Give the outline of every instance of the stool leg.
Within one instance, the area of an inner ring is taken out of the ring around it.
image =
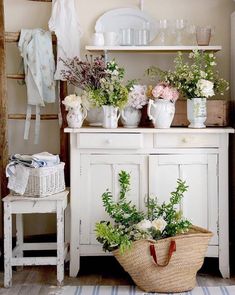
[[[7,202],[4,202],[4,287],[8,288],[12,286],[12,221],[11,208],[11,204]]]
[[[61,201],[57,201],[57,283],[58,285],[62,285],[64,278],[64,212]]]
[[[23,215],[21,214],[16,214],[16,242],[17,252],[16,257],[23,257],[23,224]],[[23,266],[18,266],[17,269],[17,271],[23,270]]]

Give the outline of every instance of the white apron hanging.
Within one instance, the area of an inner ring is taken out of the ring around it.
[[[55,64],[52,45],[51,33],[40,29],[26,30],[22,29],[21,32],[20,38],[18,46],[22,57],[23,57],[24,62],[25,80],[27,88],[27,98],[28,102],[25,126],[24,139],[28,139],[32,109],[32,105],[36,107],[35,139],[35,143],[38,143],[39,139],[40,121],[40,107],[45,105],[45,103],[54,103],[56,98],[55,89],[54,73],[55,71]]]
[[[57,37],[57,67],[55,75],[55,80],[63,80],[61,74],[61,70],[66,69],[63,64],[63,63],[60,59],[67,60],[65,59],[73,58],[76,56],[80,57],[80,40],[82,32],[80,24],[78,19],[78,15],[76,5],[76,0],[52,0],[52,14],[48,24],[51,31],[54,31]]]

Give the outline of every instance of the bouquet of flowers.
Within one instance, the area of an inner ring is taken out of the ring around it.
[[[173,86],[185,97],[189,99],[199,97],[208,98],[217,94],[223,95],[226,90],[228,90],[229,85],[227,81],[219,77],[218,71],[213,70],[216,65],[216,58],[213,53],[211,53],[195,50],[189,54],[189,62],[185,61],[181,52],[180,51],[174,61],[175,65],[175,69],[166,71],[160,69],[155,67],[152,67],[147,70],[147,72],[152,78],[159,77],[163,82]]]
[[[114,224],[108,221],[102,221],[96,224],[96,233],[98,241],[103,244],[103,249],[106,251],[112,251],[119,248],[121,252],[123,252],[131,247],[132,242],[143,239],[149,239],[156,240],[176,235],[180,233],[184,233],[188,231],[191,225],[190,221],[186,220],[182,215],[181,211],[175,209],[175,206],[179,204],[183,197],[183,193],[188,189],[184,181],[178,180],[176,191],[171,193],[171,197],[169,203],[159,204],[156,199],[150,197],[146,205],[146,212],[137,211],[139,210],[127,200],[126,195],[130,188],[130,174],[124,171],[119,172],[120,193],[120,197],[119,201],[115,203],[111,193],[107,190],[102,196],[103,203],[106,211],[113,220]]]
[[[145,85],[132,85],[130,88],[130,90],[128,96],[128,100],[126,106],[127,107],[131,107],[135,109],[141,109],[148,103],[147,90],[147,86]]]
[[[66,110],[73,109],[80,109],[82,105],[82,98],[80,96],[74,94],[66,96],[62,102],[65,106]]]
[[[116,107],[122,107],[126,104],[128,97],[128,91],[127,87],[123,84],[124,74],[124,68],[119,67],[115,60],[105,63],[104,56],[97,57],[93,59],[91,55],[90,61],[87,56],[85,61],[78,60],[80,59],[76,57],[71,60],[63,61],[68,68],[69,69],[62,72],[63,78],[73,85],[83,90],[83,96],[87,98],[91,105],[97,106],[99,107],[103,105],[112,105]]]
[[[152,92],[153,98],[161,99],[165,99],[170,101],[174,104],[179,97],[179,93],[177,89],[169,85],[171,84],[164,82],[160,82],[153,88]]]

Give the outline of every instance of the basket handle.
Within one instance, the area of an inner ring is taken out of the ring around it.
[[[153,259],[157,266],[162,267],[164,267],[168,265],[172,256],[173,252],[177,251],[176,250],[176,243],[173,239],[170,244],[167,260],[164,264],[159,264],[157,261],[157,256],[156,251],[154,245],[155,244],[150,244],[150,254],[153,258]]]

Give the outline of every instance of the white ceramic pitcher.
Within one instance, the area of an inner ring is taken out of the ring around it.
[[[120,115],[119,109],[120,108],[109,105],[104,105],[103,108],[103,122],[102,126],[105,128],[111,128],[109,129],[117,128],[118,124],[118,119],[119,121]]]
[[[66,118],[67,118],[68,127],[73,128],[80,128],[82,126],[83,122],[87,115],[87,110],[84,108],[69,108]]]
[[[140,122],[141,116],[141,111],[140,109],[136,109],[130,106],[126,107],[121,111],[121,121],[124,127],[127,128],[137,128]]]
[[[174,117],[175,111],[175,104],[170,101],[171,100],[162,99],[158,99],[154,100],[150,99],[148,105],[147,113],[148,113],[149,118],[153,123],[155,128],[170,128],[172,122]]]

